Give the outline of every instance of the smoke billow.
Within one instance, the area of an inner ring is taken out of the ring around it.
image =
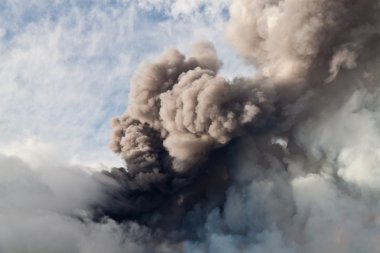
[[[250,129],[263,127],[268,116],[271,106],[261,91],[254,85],[248,86],[242,79],[231,83],[216,74],[221,64],[211,43],[199,43],[194,46],[187,57],[181,54],[176,49],[169,50],[154,63],[148,63],[141,65],[133,81],[129,100],[130,104],[126,113],[120,117],[113,120],[114,131],[111,146],[127,163],[129,172],[144,177],[144,172],[155,173],[157,177],[146,176],[148,186],[150,181],[161,180],[160,173],[166,165],[176,173],[183,173],[187,172],[205,158],[210,150],[225,145],[233,138],[242,135]],[[160,153],[167,153],[166,157],[162,158]]]
[[[41,201],[45,209],[53,213],[52,220],[65,227],[64,234],[66,241],[77,242],[69,252],[89,252],[100,247],[95,242],[105,242],[110,252],[260,252],[312,253],[321,252],[380,252],[380,131],[380,85],[380,0],[233,0],[230,7],[230,16],[226,28],[226,38],[248,64],[253,64],[257,69],[255,76],[225,79],[218,72],[223,66],[210,42],[199,42],[185,55],[171,48],[155,61],[142,63],[133,78],[126,112],[112,121],[111,149],[125,161],[125,168],[115,168],[92,177],[81,175],[85,183],[75,187],[81,190],[81,185],[89,185],[94,196],[83,197],[82,204],[75,203],[74,208],[90,210],[86,215],[76,215],[51,205],[48,194]],[[70,237],[71,231],[80,231],[79,243]],[[45,232],[38,221],[29,223]],[[21,182],[19,187],[26,193],[30,189]],[[5,185],[5,179],[0,178],[0,186]],[[0,157],[11,165],[9,158]]]
[[[133,200],[134,204],[124,210],[124,213],[135,213],[145,211],[150,211],[158,206],[164,195],[174,195],[180,189],[194,182],[203,165],[207,161],[209,152],[227,145],[234,138],[265,128],[271,121],[273,110],[273,104],[252,80],[248,85],[247,80],[237,79],[231,82],[218,75],[217,72],[221,64],[212,45],[206,41],[193,45],[188,57],[173,49],[169,50],[153,63],[145,63],[140,66],[133,80],[129,99],[130,105],[124,115],[113,119],[113,134],[111,144],[112,150],[119,154],[127,162],[127,172],[120,170],[111,173],[115,179],[121,180],[126,195],[131,194],[136,196],[136,192],[142,192],[138,199],[141,204],[141,196],[147,196],[148,206],[144,205],[136,209],[137,202]],[[151,197],[161,195],[157,201],[152,201]]]
[[[313,116],[315,111],[342,103],[352,91],[352,85],[342,85],[344,79],[362,74],[366,78],[375,78],[365,65],[372,60],[368,56],[368,50],[375,48],[379,33],[379,3],[375,1],[311,1],[307,0],[289,1],[270,1],[236,0],[230,6],[230,20],[226,28],[226,37],[243,57],[258,68],[256,77],[245,78],[239,77],[229,81],[217,74],[221,64],[212,45],[207,42],[196,43],[186,56],[172,48],[152,63],[142,63],[132,81],[128,108],[125,114],[113,119],[113,132],[111,148],[125,160],[128,170],[116,169],[109,174],[123,185],[121,205],[111,208],[124,218],[139,216],[143,213],[154,213],[168,203],[186,187],[197,193],[197,183],[208,169],[216,173],[217,169],[210,168],[210,154],[219,153],[212,158],[223,160],[232,140],[239,144],[239,137],[244,136],[254,142],[261,139],[255,146],[264,164],[269,162],[264,158],[271,154],[276,157],[279,174],[288,174],[286,166],[282,160],[287,157],[306,155],[295,139],[297,126],[304,120]],[[278,143],[278,137],[285,138],[289,145],[296,147],[292,150]],[[235,164],[228,171],[226,177],[233,177],[237,170]],[[267,164],[271,172],[275,165]],[[189,201],[195,204],[201,199]],[[231,182],[230,189],[237,183]]]
[[[318,1],[307,0],[285,1],[260,1],[238,0],[233,2],[230,8],[231,18],[226,30],[227,37],[231,42],[246,59],[260,68],[261,74],[271,79],[295,82],[305,80],[312,83],[314,77],[318,83],[323,80],[332,81],[341,68],[350,69],[357,67],[356,61],[362,50],[366,49],[366,44],[378,34],[378,26],[379,20],[378,15],[379,5],[378,1],[351,1],[347,0],[337,1],[322,0]]]

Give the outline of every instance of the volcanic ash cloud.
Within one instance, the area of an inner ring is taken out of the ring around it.
[[[231,139],[264,126],[272,107],[263,92],[258,89],[258,85],[249,84],[242,79],[230,82],[216,74],[221,64],[211,43],[203,42],[194,45],[188,56],[183,55],[176,50],[170,49],[153,63],[145,63],[140,66],[133,80],[129,100],[130,104],[126,113],[119,117],[113,119],[113,133],[111,146],[112,150],[121,155],[128,165],[128,173],[133,176],[138,186],[147,188],[166,179],[168,174],[190,174],[206,159],[210,150],[226,145]]]
[[[119,181],[122,190],[114,195],[108,210],[122,216],[122,220],[132,220],[154,229],[166,223],[166,243],[177,249],[176,242],[181,242],[180,252],[353,252],[359,248],[364,252],[378,252],[379,246],[375,242],[379,234],[379,191],[378,160],[380,135],[376,129],[379,124],[378,108],[380,9],[380,1],[326,0],[233,0],[230,7],[230,19],[226,25],[226,38],[242,57],[258,69],[255,77],[237,77],[230,82],[217,74],[221,64],[212,45],[208,42],[196,43],[187,56],[172,48],[152,63],[142,63],[132,81],[127,112],[113,120],[112,150],[119,154],[126,163],[126,169],[115,169],[107,174]]]

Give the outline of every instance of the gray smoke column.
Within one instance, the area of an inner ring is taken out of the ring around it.
[[[146,225],[168,223],[179,229],[182,245],[180,251],[203,252],[352,252],[346,249],[353,237],[335,226],[366,234],[372,239],[380,230],[369,226],[369,220],[378,222],[379,189],[369,177],[380,183],[377,173],[364,169],[366,176],[353,169],[377,166],[378,153],[369,152],[368,142],[375,150],[379,150],[370,137],[363,139],[358,138],[367,129],[375,139],[379,137],[375,130],[380,116],[374,112],[378,109],[379,80],[380,2],[372,0],[233,0],[230,9],[230,19],[226,26],[226,38],[246,61],[258,69],[255,77],[237,77],[230,82],[217,74],[221,64],[212,45],[207,42],[197,43],[186,56],[174,49],[169,49],[153,63],[142,63],[132,81],[127,112],[113,120],[111,148],[126,161],[126,169],[115,169],[107,174],[120,182],[121,190],[117,193],[111,193],[112,197],[104,213],[121,219],[142,221]],[[358,243],[366,242],[366,252],[377,252],[375,242],[357,237]],[[338,215],[332,216],[334,202],[339,204]],[[345,216],[355,218],[352,223],[346,223]],[[307,202],[306,198],[315,198],[317,204]],[[172,239],[166,239],[168,245],[174,245]],[[356,202],[362,209],[353,208]],[[331,225],[322,215],[332,220]],[[366,157],[373,163],[365,163]]]

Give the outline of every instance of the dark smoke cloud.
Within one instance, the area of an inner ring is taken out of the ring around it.
[[[327,91],[335,93],[341,89],[340,81],[336,81],[341,71],[358,68],[358,62],[365,56],[366,50],[378,39],[379,29],[379,5],[377,1],[313,1],[309,0],[287,1],[265,1],[237,0],[232,3],[230,10],[231,17],[226,29],[227,38],[247,60],[258,68],[256,78],[237,78],[230,82],[217,74],[221,64],[212,45],[207,42],[196,43],[186,56],[172,48],[152,63],[142,63],[132,81],[128,108],[125,114],[113,119],[113,132],[111,148],[125,160],[128,170],[116,169],[108,174],[120,181],[123,186],[123,191],[120,207],[111,208],[127,215],[153,212],[180,192],[182,188],[187,187],[200,179],[201,171],[210,169],[207,163],[210,153],[227,145],[235,138],[254,134],[270,136],[287,136],[292,134],[293,127],[320,105],[319,96]],[[325,88],[326,85],[339,88]],[[197,191],[195,185],[192,190]]]
[[[50,193],[44,193],[47,183],[30,173],[25,164],[0,156],[0,163],[23,175],[12,178],[0,177],[0,194],[12,212],[28,210],[22,227],[8,226],[9,214],[0,219],[2,234],[32,233],[33,229],[47,234],[52,242],[75,246],[58,251],[59,246],[48,244],[38,247],[39,236],[28,246],[35,251],[66,252],[226,252],[283,252],[287,253],[352,252],[380,253],[380,132],[379,72],[380,62],[380,2],[367,0],[233,0],[230,9],[230,20],[226,27],[226,37],[248,63],[257,67],[256,77],[238,77],[231,81],[225,79],[218,74],[221,64],[212,45],[207,42],[197,43],[186,56],[174,49],[170,49],[155,61],[142,63],[132,81],[128,108],[124,114],[114,119],[111,147],[126,162],[126,168],[116,168],[92,177],[80,174],[77,178],[85,178],[71,187],[91,194],[79,195],[73,205],[55,206]],[[48,216],[47,222],[62,227],[62,232],[46,230],[46,222],[33,222],[38,215],[33,207],[40,207]],[[6,244],[0,241],[0,252],[26,252],[28,247],[12,240]],[[23,194],[4,198],[11,184]],[[24,194],[39,203],[27,201],[11,202]],[[53,194],[68,202],[51,184]],[[71,209],[87,210],[84,215],[71,212]],[[23,180],[15,182],[14,178],[31,178],[26,185]],[[69,236],[78,230],[75,238]]]
[[[138,197],[139,201],[124,199],[125,203],[130,202],[134,204],[123,204],[125,213],[135,213],[149,211],[157,207],[168,196],[172,196],[180,189],[192,183],[208,158],[209,151],[223,147],[234,138],[264,128],[269,124],[273,108],[272,103],[255,82],[242,79],[236,79],[231,82],[216,74],[221,64],[212,45],[208,42],[202,42],[194,45],[187,56],[183,55],[173,48],[169,50],[153,63],[145,63],[140,66],[133,80],[129,99],[130,104],[126,113],[119,117],[113,119],[113,134],[111,144],[111,148],[123,158],[127,165],[127,173],[122,169],[112,171],[110,175],[122,182],[125,194],[136,196],[136,192],[142,192]]]

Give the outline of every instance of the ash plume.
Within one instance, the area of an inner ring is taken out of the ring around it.
[[[336,77],[340,69],[351,69],[356,67],[356,60],[369,41],[376,37],[379,31],[379,19],[378,14],[380,2],[368,0],[361,1],[343,0],[339,1],[321,0],[315,1],[307,0],[284,1],[280,0],[255,1],[247,0],[235,0],[230,7],[231,17],[226,29],[227,38],[236,48],[240,54],[259,68],[262,75],[275,80],[295,82],[302,81],[315,82],[312,78],[317,78],[316,81],[320,82],[324,80],[331,81]]]
[[[355,252],[348,247],[353,236],[334,226],[341,224],[345,228],[367,234],[367,238],[375,238],[380,232],[366,223],[367,218],[379,224],[378,189],[371,180],[370,187],[363,187],[368,175],[355,177],[357,167],[378,165],[376,152],[366,155],[375,161],[371,164],[362,164],[370,138],[363,140],[358,137],[364,128],[352,129],[348,126],[358,120],[367,126],[373,136],[379,137],[374,128],[377,123],[379,68],[380,1],[358,0],[233,0],[230,9],[230,19],[226,27],[226,37],[246,61],[257,68],[257,75],[249,77],[237,77],[230,81],[217,74],[222,65],[211,42],[196,43],[186,56],[175,49],[169,49],[155,61],[141,64],[131,84],[128,107],[124,114],[113,119],[111,149],[125,161],[126,168],[118,168],[106,173],[120,184],[120,190],[109,192],[110,198],[100,208],[100,213],[118,220],[135,222],[150,229],[158,241],[163,241],[176,252],[313,252]],[[350,211],[339,210],[337,216],[331,216],[332,212],[325,204],[335,202]],[[357,242],[367,241],[365,249],[374,253],[379,248],[374,241],[358,238]],[[316,214],[313,208],[333,220],[332,224]],[[343,215],[356,218],[352,223],[343,222]],[[353,136],[356,141],[346,141],[344,134]],[[163,235],[154,234],[157,228],[164,229]],[[157,245],[153,252],[167,252]],[[311,236],[319,231],[329,231],[324,235]],[[355,204],[361,205],[362,209],[349,209]],[[317,203],[310,203],[306,198],[315,198]],[[342,123],[336,123],[332,117],[339,117]],[[378,180],[376,172],[366,171]],[[331,238],[329,246],[323,244]],[[342,130],[336,127],[343,123]]]
[[[140,66],[133,80],[129,99],[130,105],[126,113],[112,120],[113,132],[111,143],[111,149],[122,157],[127,165],[127,171],[116,169],[109,175],[122,182],[126,197],[129,193],[136,197],[136,192],[140,192],[137,202],[135,199],[121,201],[130,204],[122,204],[125,214],[133,214],[155,210],[166,198],[175,194],[180,189],[194,182],[203,165],[207,162],[209,152],[227,145],[232,139],[250,132],[258,131],[268,125],[272,117],[273,105],[259,88],[259,84],[242,79],[236,79],[231,82],[216,74],[221,64],[212,45],[208,42],[201,42],[193,45],[187,57],[174,49],[169,50],[153,63],[145,63]]]
[[[269,252],[284,253],[380,253],[380,221],[380,0],[231,0],[228,19],[225,24],[225,38],[247,64],[256,69],[251,76],[237,76],[231,80],[223,77],[223,65],[217,54],[219,47],[203,41],[196,44],[187,52],[169,49],[154,61],[141,63],[133,79],[126,112],[112,120],[111,149],[125,162],[124,167],[95,172],[93,167],[82,166],[79,158],[69,159],[67,150],[59,148],[59,138],[45,144],[45,138],[27,139],[0,144],[0,253],[105,253],[169,253],[173,252],[204,253],[265,253]],[[3,55],[1,80],[6,81],[4,100],[13,100],[12,91],[20,91],[21,99],[30,93],[21,85],[28,81],[42,81],[43,87],[50,86],[51,76],[74,72],[69,78],[86,79],[74,68],[67,68],[62,62],[80,62],[98,71],[98,43],[100,38],[120,40],[119,36],[110,38],[94,29],[83,43],[73,40],[72,50],[63,53],[60,48],[67,43],[65,37],[87,30],[87,22],[93,22],[90,29],[100,26],[105,32],[120,17],[114,12],[120,3],[102,1],[91,10],[74,3],[62,9],[70,14],[62,20],[50,15],[17,29],[0,28]],[[177,13],[175,20],[187,21],[181,16],[190,5],[215,17],[214,9],[228,1],[146,1],[131,3],[129,32],[146,26],[137,26],[139,5],[154,11],[160,5],[176,5],[170,10]],[[24,12],[18,0],[18,4],[4,4],[6,12],[12,6],[9,19],[19,10],[23,18],[31,13]],[[76,59],[76,53],[91,42],[84,52],[87,58]],[[47,77],[38,70],[55,64]],[[13,108],[6,106],[4,110],[19,114],[21,107]],[[43,79],[31,80],[29,74],[36,71]],[[117,56],[121,47],[109,48],[108,43],[101,51],[112,49]],[[66,105],[55,101],[43,101],[43,105]],[[87,65],[87,61],[95,61],[96,68]],[[26,108],[24,113],[35,112],[34,108]],[[60,93],[53,89],[52,98]],[[67,26],[76,31],[67,33]],[[62,130],[60,125],[52,133]],[[40,6],[33,1],[32,8]],[[39,123],[48,123],[49,117]],[[102,9],[109,4],[115,7]],[[126,61],[123,53],[120,62]],[[36,69],[33,64],[43,64]],[[82,119],[93,121],[96,117]],[[226,17],[221,9],[219,15]],[[77,104],[67,110],[73,111]]]
[[[131,166],[127,168],[132,174],[143,172],[160,172],[166,163],[175,173],[186,173],[206,157],[209,150],[226,145],[232,138],[243,135],[249,129],[259,128],[265,124],[264,119],[271,109],[271,106],[262,92],[254,85],[248,86],[242,79],[231,83],[216,74],[221,64],[212,45],[208,43],[200,43],[195,45],[187,57],[173,49],[169,50],[154,63],[146,63],[141,65],[132,83],[131,92],[129,99],[130,105],[126,113],[120,117],[113,119],[113,135],[111,143],[112,150],[117,153]],[[166,159],[161,162],[159,153],[163,150],[168,153]]]

